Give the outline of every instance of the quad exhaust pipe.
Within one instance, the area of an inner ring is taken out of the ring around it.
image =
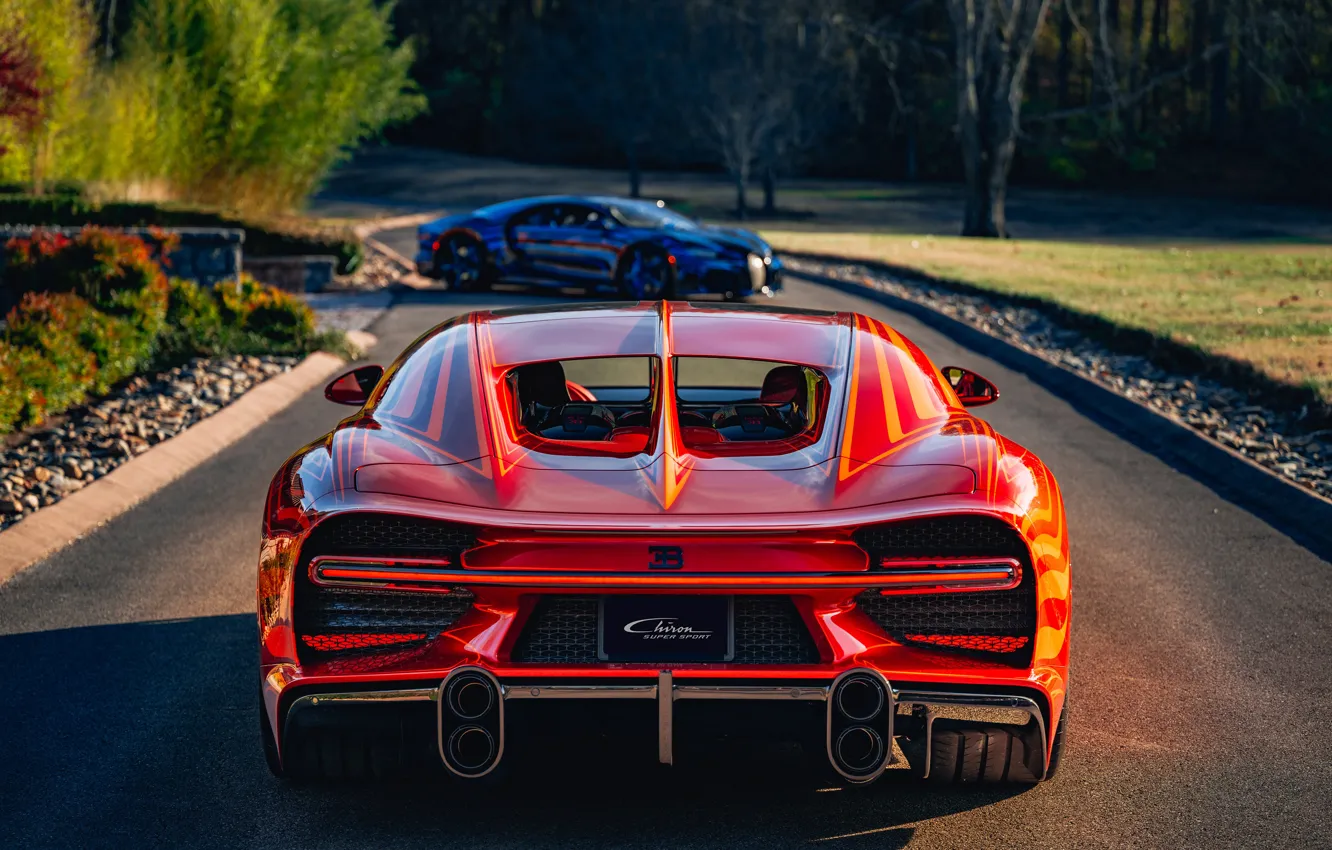
[[[473,779],[482,777],[494,770],[503,755],[504,739],[503,699],[499,683],[489,672],[477,667],[462,667],[456,669],[445,678],[437,694],[440,755],[447,769],[460,777]]]
[[[845,672],[834,681],[829,693],[827,720],[827,753],[833,768],[848,782],[858,784],[874,781],[892,759],[893,721],[895,710],[891,689],[886,679],[874,670],[857,669]]]

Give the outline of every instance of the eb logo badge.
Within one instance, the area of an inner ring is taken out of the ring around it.
[[[683,553],[680,546],[648,546],[649,558],[648,569],[683,569]]]

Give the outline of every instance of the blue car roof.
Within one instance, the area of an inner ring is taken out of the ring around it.
[[[653,201],[615,196],[595,195],[582,196],[572,195],[549,195],[547,196],[534,196],[508,200],[476,209],[472,214],[488,218],[497,215],[507,215],[530,206],[552,203],[589,203],[604,206],[614,204],[653,204]]]

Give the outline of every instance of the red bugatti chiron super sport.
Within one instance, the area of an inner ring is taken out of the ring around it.
[[[375,776],[429,764],[468,779],[489,775],[523,750],[523,729],[574,705],[614,717],[651,743],[664,764],[698,737],[737,728],[798,742],[845,783],[868,783],[894,765],[936,782],[1036,782],[1054,773],[1063,740],[1069,653],[1069,549],[1059,488],[1042,462],[966,410],[999,397],[994,385],[964,368],[936,368],[916,346],[884,323],[858,314],[659,302],[473,312],[446,322],[417,339],[387,370],[365,365],[333,381],[326,395],[358,410],[288,460],[272,481],[265,510],[258,580],[262,736],[269,765],[280,776]]]

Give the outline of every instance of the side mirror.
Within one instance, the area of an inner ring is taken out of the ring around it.
[[[991,382],[975,372],[961,367],[949,366],[940,369],[943,375],[957,394],[964,407],[972,407],[986,405],[997,401],[1000,396],[998,388]]]
[[[335,403],[356,406],[361,406],[366,402],[384,374],[384,368],[378,365],[365,365],[344,373],[327,385],[325,392],[326,399]]]

